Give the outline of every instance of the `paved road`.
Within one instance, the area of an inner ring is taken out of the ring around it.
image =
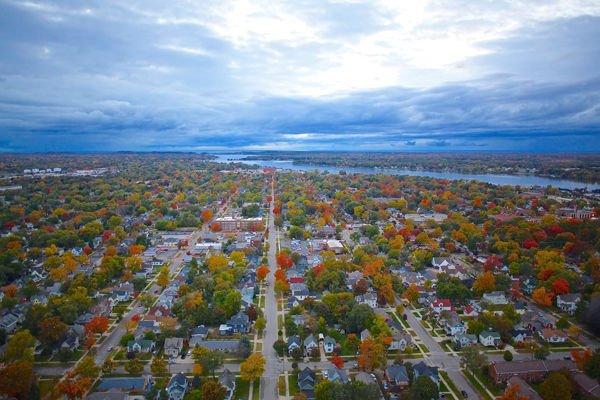
[[[269,238],[268,236],[269,243],[268,260],[270,272],[267,276],[266,299],[264,313],[267,322],[263,340],[263,354],[266,360],[265,373],[261,379],[260,394],[260,398],[266,400],[273,400],[278,398],[278,392],[277,387],[278,381],[278,377],[282,370],[282,366],[272,346],[277,339],[277,307],[274,289],[274,273],[277,267],[276,260],[277,231],[274,222],[274,215],[273,211],[275,200],[274,183],[272,180],[271,185],[271,196],[272,200],[270,205],[268,226]]]
[[[472,387],[463,374],[460,369],[460,361],[459,357],[445,353],[439,343],[435,341],[429,333],[414,316],[412,312],[406,311],[407,322],[417,335],[430,351],[430,355],[425,357],[428,363],[433,366],[437,366],[445,370],[450,378],[460,390],[466,391],[470,399],[477,399],[481,398],[478,392]]]

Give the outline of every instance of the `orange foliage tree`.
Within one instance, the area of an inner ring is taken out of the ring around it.
[[[258,280],[262,282],[266,277],[269,272],[269,270],[267,266],[266,265],[262,265],[258,267],[256,271],[256,276]]]
[[[293,261],[292,259],[287,253],[283,252],[279,252],[277,255],[277,264],[280,268],[284,269],[288,269],[293,265]]]
[[[86,333],[92,333],[92,334],[96,333],[100,334],[104,332],[108,329],[109,321],[105,316],[95,316],[84,326]]]
[[[544,287],[540,287],[540,288],[535,289],[532,294],[532,299],[538,304],[543,306],[548,307],[552,305],[553,294],[552,293],[547,291]]]

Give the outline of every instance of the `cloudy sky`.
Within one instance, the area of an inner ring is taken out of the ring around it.
[[[600,151],[600,0],[530,1],[458,0],[454,1],[398,0],[359,1],[355,0],[237,1],[109,1],[0,0],[0,151],[183,150],[265,149],[284,150],[379,150],[402,151],[443,150]]]

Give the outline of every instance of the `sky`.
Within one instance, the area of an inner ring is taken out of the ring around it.
[[[104,0],[26,1],[0,0],[0,151],[11,152],[144,150],[148,151],[305,150],[405,151],[600,151],[600,0],[531,1],[453,0],[389,0],[203,1]]]

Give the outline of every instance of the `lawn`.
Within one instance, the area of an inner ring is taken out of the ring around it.
[[[422,352],[424,353],[428,353],[429,351],[429,350],[424,344],[420,343],[418,345]]]
[[[245,381],[238,377],[237,379],[236,377],[236,388],[234,393],[232,399],[237,400],[246,400],[248,399],[249,391],[249,382]]]
[[[473,376],[473,374],[469,371],[465,371],[465,374],[464,374],[467,379],[471,383],[473,387],[475,387],[482,397],[486,400],[493,400],[486,391]]]
[[[455,385],[453,381],[449,378],[448,374],[444,371],[439,371],[441,376],[443,377],[446,382],[448,386],[449,391],[453,392],[459,400],[463,400],[464,398],[461,393]]]
[[[498,396],[502,394],[503,390],[494,384],[489,376],[481,371],[476,371],[475,374],[480,381],[487,387],[487,389],[495,395]]]
[[[284,396],[286,395],[285,386],[285,377],[284,375],[280,375],[278,378],[278,392],[280,396]]]
[[[260,308],[265,308],[266,298],[265,296],[261,296],[260,299]]]
[[[288,379],[290,396],[293,396],[299,392],[298,381],[298,379],[297,374],[293,373],[289,375],[288,374]]]

